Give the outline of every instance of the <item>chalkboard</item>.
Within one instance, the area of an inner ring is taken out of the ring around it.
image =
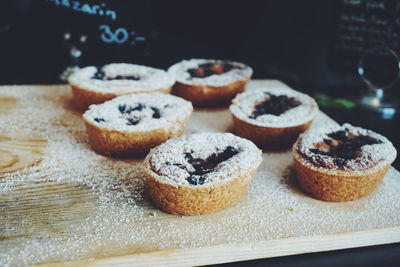
[[[147,54],[152,32],[151,27],[151,1],[141,0],[129,1],[121,0],[41,0],[36,11],[39,14],[43,14],[48,21],[52,21],[42,26],[48,30],[48,36],[44,38],[49,39],[61,38],[60,43],[65,51],[70,51],[70,47],[75,47],[82,52],[81,64],[104,64],[110,62],[126,61],[139,63],[144,61]]]
[[[394,0],[341,0],[337,19],[336,30],[333,40],[333,52],[331,57],[335,67],[347,71],[350,69],[355,70],[361,55],[364,51],[373,47],[384,46],[389,47],[398,54],[400,53],[400,1]]]
[[[137,28],[143,28],[143,22],[132,25],[132,20],[135,20],[138,14],[137,13],[138,8],[132,7],[131,9],[119,1],[94,1],[72,0],[47,0],[47,4],[63,9],[68,13],[73,13],[83,15],[80,17],[86,17],[87,21],[92,27],[91,29],[87,29],[87,34],[93,34],[94,39],[101,41],[106,44],[127,45],[135,46],[138,43],[146,41],[146,33],[141,29],[143,31],[138,33]],[[82,24],[78,26],[85,27]],[[138,6],[140,6],[140,2],[138,2]]]

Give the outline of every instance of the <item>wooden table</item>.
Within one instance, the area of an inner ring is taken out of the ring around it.
[[[341,203],[329,203],[316,200],[304,195],[297,187],[293,173],[292,158],[288,151],[264,153],[264,160],[246,197],[237,205],[226,210],[208,215],[187,217],[167,214],[154,207],[146,193],[140,159],[124,160],[97,155],[90,149],[81,115],[72,105],[70,89],[64,85],[48,86],[0,86],[0,265],[29,265],[34,264],[74,266],[85,265],[201,265],[339,249],[400,242],[400,174],[395,168],[390,169],[379,188],[371,195],[356,201]],[[198,109],[191,117],[187,133],[206,131],[222,132],[231,130],[231,119],[228,109]],[[250,82],[248,90],[258,86],[275,86],[277,81],[259,81]],[[312,127],[334,122],[321,112]]]

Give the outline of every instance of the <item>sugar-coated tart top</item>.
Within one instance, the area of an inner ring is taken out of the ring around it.
[[[245,80],[250,79],[253,71],[250,67],[242,63],[232,61],[228,61],[211,59],[192,59],[188,60],[184,60],[171,66],[168,71],[175,79],[177,81],[184,84],[193,85],[225,86],[238,80]]]
[[[230,111],[238,118],[250,124],[266,127],[290,127],[303,124],[313,119],[319,110],[315,100],[307,95],[286,87],[282,87],[268,88],[259,88],[252,90],[248,90],[236,96],[230,107]]]
[[[317,168],[330,169],[328,170],[362,171],[378,165],[385,165],[390,164],[396,159],[396,150],[392,144],[387,138],[372,131],[350,125],[351,124],[343,124],[342,126],[338,125],[332,125],[309,130],[301,136],[294,148],[301,156],[301,159],[304,163],[309,164]]]
[[[174,84],[175,80],[168,73],[163,70],[155,68],[139,65],[124,63],[113,63],[99,67],[90,66],[83,68],[77,71],[68,78],[70,84],[89,90],[102,93],[110,93],[121,94],[139,92],[145,92],[160,89],[168,89]]]
[[[168,140],[163,144],[151,150],[146,160],[151,171],[159,180],[165,183],[182,186],[205,186],[214,182],[231,179],[236,176],[254,169],[258,168],[262,160],[261,152],[251,141],[241,138],[229,133],[199,133]]]
[[[145,131],[160,128],[170,127],[177,124],[176,122],[185,118],[190,115],[193,109],[191,102],[185,100],[179,97],[167,94],[155,93],[147,94],[133,94],[120,96],[101,104],[95,105],[91,105],[87,111],[82,115],[87,122],[94,124],[98,127],[110,130],[127,131]]]

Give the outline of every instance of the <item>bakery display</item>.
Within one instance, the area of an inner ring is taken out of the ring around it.
[[[68,80],[73,92],[74,103],[80,110],[86,110],[89,105],[102,103],[115,97],[121,95],[136,93],[145,93],[154,92],[169,93],[175,81],[171,76],[163,70],[140,65],[124,63],[113,63],[99,67],[90,66],[80,69],[70,76]]]
[[[172,75],[176,82],[173,88],[173,93],[192,102],[196,106],[207,106],[226,105],[239,93],[243,91],[246,84],[251,77],[253,70],[248,66],[239,62],[209,59],[192,59],[184,60],[175,64],[168,69],[168,73]]]
[[[91,105],[83,115],[91,147],[97,152],[104,155],[123,157],[141,157],[146,155],[150,149],[162,143],[168,139],[182,135],[193,109],[192,104],[181,98],[167,94],[155,93],[149,94],[133,94],[120,96],[102,104],[96,105]]]
[[[300,134],[309,128],[318,111],[317,103],[312,98],[307,95],[286,87],[271,87],[259,88],[252,90],[248,90],[238,95],[232,102],[230,109],[233,119],[234,127],[233,131],[237,135],[248,139],[254,142],[259,148],[266,149],[283,149],[290,148]]]
[[[315,198],[326,201],[347,201],[354,200],[372,193],[384,176],[391,164],[396,159],[396,150],[388,139],[374,132],[350,125],[351,124],[345,124],[341,126],[337,125],[320,128],[312,129],[303,134],[294,145],[292,151],[295,161],[295,169],[298,182],[300,186],[306,193]]]
[[[200,133],[172,139],[153,149],[147,156],[144,163],[145,172],[147,176],[149,192],[155,204],[169,213],[187,215],[196,215],[209,213],[224,209],[237,203],[245,193],[262,160],[261,152],[252,142],[228,133]]]

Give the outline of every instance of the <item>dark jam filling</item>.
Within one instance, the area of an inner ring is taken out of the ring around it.
[[[201,64],[196,68],[191,68],[186,71],[190,74],[191,78],[205,78],[215,74],[221,74],[225,73],[234,69],[240,69],[240,67],[227,62],[223,62],[219,63],[205,63]]]
[[[227,146],[223,152],[211,154],[207,159],[193,158],[192,153],[184,153],[186,161],[191,164],[195,171],[190,171],[184,166],[180,164],[172,164],[173,165],[178,167],[188,172],[191,175],[186,179],[190,185],[203,185],[206,179],[203,175],[214,171],[215,167],[222,162],[227,160],[240,152],[232,146]],[[171,165],[171,163],[168,162],[167,165]]]
[[[161,118],[160,110],[159,109],[155,107],[151,107],[152,111],[153,111],[152,118],[158,119]]]
[[[334,164],[339,168],[343,169],[346,165],[348,160],[355,159],[359,155],[361,147],[368,145],[379,144],[383,142],[370,136],[360,135],[355,136],[348,133],[348,129],[342,130],[328,134],[331,139],[324,139],[322,144],[319,144],[318,148],[314,148],[310,149],[311,152],[320,155],[325,155],[333,158]],[[319,165],[323,165],[321,162]]]
[[[137,125],[140,121],[140,118],[136,117],[130,117],[128,118],[127,119],[127,123],[125,123],[129,126]]]
[[[152,106],[145,106],[147,105],[140,103],[139,103],[132,105],[122,104],[118,105],[118,109],[121,114],[125,114],[130,115],[131,112],[135,111],[139,111],[139,112],[148,107],[152,110],[153,114],[152,113],[152,118],[156,119],[160,119],[161,118],[161,114],[160,109],[157,108]],[[136,125],[140,122],[140,118],[136,116],[131,116],[126,118],[127,123],[125,124],[131,126]],[[98,117],[94,118],[94,122],[100,123],[105,122],[105,118],[97,118]],[[164,108],[167,108],[171,105],[165,105]]]
[[[91,77],[91,79],[104,80],[104,81],[115,80],[140,80],[140,78],[139,76],[131,75],[118,75],[114,77],[108,77],[105,73],[102,68],[97,68],[97,70],[95,74]]]
[[[124,104],[119,105],[118,108],[121,114],[128,114],[134,111],[141,111],[147,106],[141,103],[139,103],[132,106],[131,106]]]
[[[268,98],[262,102],[256,105],[252,115],[248,116],[250,117],[248,118],[255,119],[259,116],[267,114],[270,114],[278,116],[287,111],[298,106],[302,103],[292,97],[288,97],[287,95],[275,95],[268,93],[265,94],[268,95]]]
[[[148,107],[149,108],[153,111],[152,118],[156,119],[160,119],[161,117],[160,109],[150,106],[149,107],[144,104],[140,103],[139,103],[132,105],[122,104],[118,105],[118,110],[119,110],[121,114],[129,114],[134,111],[139,111],[139,112]],[[127,125],[132,126],[132,125],[136,125],[140,122],[140,118],[135,116],[133,116],[127,118]]]
[[[96,118],[98,117],[94,118],[94,122],[95,120],[98,124],[99,123],[105,122],[105,119],[103,118]]]

